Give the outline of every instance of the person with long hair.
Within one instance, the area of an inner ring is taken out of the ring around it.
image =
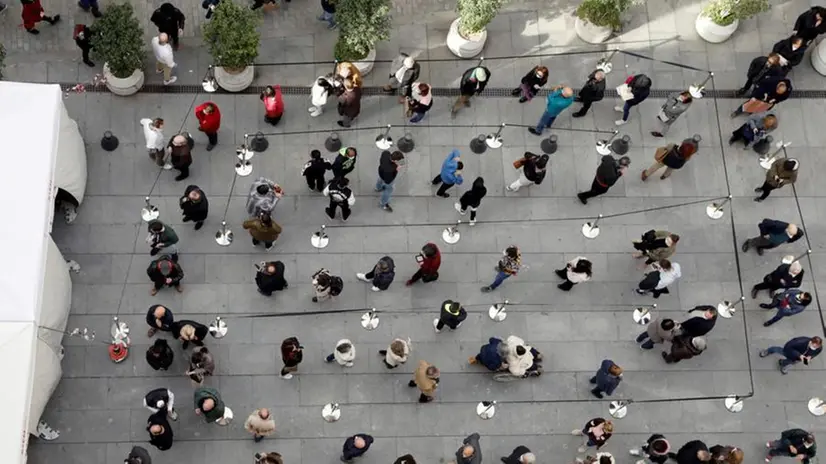
[[[681,169],[698,150],[698,135],[693,138],[684,140],[679,146],[675,144],[671,144],[658,148],[655,154],[655,162],[647,169],[642,172],[641,177],[641,181],[646,181],[648,177],[652,175],[660,169],[666,167],[665,171],[659,179],[665,179],[669,177],[675,169]]]
[[[579,256],[567,263],[565,268],[556,270],[556,274],[565,281],[557,286],[560,289],[564,291],[568,291],[572,289],[574,285],[590,280],[592,276],[592,264],[587,258]]]

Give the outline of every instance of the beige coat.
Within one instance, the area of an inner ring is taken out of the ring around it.
[[[676,251],[677,243],[672,243],[670,246],[656,249],[646,252],[646,256],[650,259],[655,261],[659,261],[670,258]],[[663,230],[656,230],[655,235],[656,239],[664,239],[670,235],[670,232]]]
[[[417,368],[414,374],[414,381],[419,389],[425,396],[434,397],[438,384],[435,379],[432,379],[427,376],[426,371],[430,364],[423,360],[420,360]]]
[[[275,432],[275,424],[271,414],[270,415],[269,419],[262,419],[259,415],[260,409],[255,409],[247,419],[244,425],[245,429],[250,433],[260,436],[268,436]]]

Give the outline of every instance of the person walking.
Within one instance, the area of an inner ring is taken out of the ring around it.
[[[787,74],[787,70],[780,64],[782,58],[776,53],[771,53],[764,56],[760,56],[753,59],[750,64],[747,73],[747,79],[743,87],[736,91],[736,96],[744,96],[751,90],[753,85],[759,85],[764,79],[781,78]]]
[[[816,457],[816,445],[814,435],[800,428],[796,428],[786,430],[782,432],[779,440],[770,441],[766,443],[767,452],[765,461],[770,462],[775,456],[785,456],[794,458],[802,464],[809,464],[812,458]]]
[[[468,361],[469,365],[480,364],[486,367],[489,371],[496,372],[508,369],[505,363],[505,359],[508,348],[507,344],[500,339],[495,337],[490,337],[487,344],[483,345],[480,349],[477,355],[469,357]]]
[[[786,185],[792,185],[796,182],[800,164],[798,160],[793,158],[777,159],[772,163],[770,168],[766,173],[766,177],[762,186],[755,188],[755,192],[761,193],[761,196],[755,197],[754,201],[761,202],[768,197],[772,190],[780,188]]]
[[[259,452],[254,455],[255,460],[255,464],[284,464],[282,455],[276,452],[271,452],[261,453]]]
[[[648,177],[652,175],[660,169],[666,167],[665,171],[660,178],[662,180],[666,179],[672,174],[673,170],[681,169],[698,150],[699,134],[692,138],[684,140],[679,146],[675,144],[669,144],[656,150],[654,158],[654,163],[647,169],[642,171],[641,176],[642,182],[646,181]]]
[[[168,450],[172,447],[174,436],[172,429],[167,419],[167,414],[166,410],[161,410],[153,414],[148,418],[146,430],[149,432],[149,443],[154,446],[160,451],[164,451]]]
[[[334,178],[339,179],[343,178],[354,171],[356,165],[358,152],[354,147],[343,147],[339,152],[332,164],[331,170],[333,171]]]
[[[164,166],[165,150],[165,140],[163,132],[164,120],[161,118],[149,119],[151,118],[144,118],[139,121],[143,128],[146,146],[150,159],[154,161],[158,166]]]
[[[90,60],[89,55],[92,48],[91,39],[93,32],[90,28],[82,24],[76,24],[73,34],[74,40],[77,46],[81,50],[83,63],[90,67],[94,67],[95,63]]]
[[[327,75],[325,76],[319,76],[314,82],[311,88],[311,105],[308,109],[311,117],[319,117],[323,112],[323,107],[325,106],[330,95],[335,94],[339,85],[338,81],[335,80],[333,75]],[[280,95],[280,88],[279,86],[278,94]]]
[[[643,445],[638,449],[633,449],[629,450],[629,455],[643,457],[643,459],[637,461],[636,464],[646,464],[646,459],[654,464],[665,464],[668,460],[671,449],[670,444],[663,435],[655,433],[651,435]]]
[[[432,87],[428,84],[421,82],[413,82],[412,87],[411,94],[406,97],[406,110],[405,114],[409,119],[409,123],[417,123],[421,121],[432,107],[433,102]]]
[[[716,463],[723,464],[742,464],[744,457],[744,453],[742,449],[732,446],[725,446],[717,444],[719,445],[712,446],[709,450],[711,454],[711,460]]]
[[[412,380],[409,380],[408,387],[414,388],[417,387],[421,393],[418,400],[419,403],[427,403],[433,401],[438,387],[440,373],[439,369],[435,366],[423,360],[420,360]]]
[[[159,254],[170,256],[173,261],[177,262],[179,250],[177,246],[179,239],[176,233],[171,227],[158,220],[153,220],[148,223],[148,235],[145,241],[150,245],[150,255],[155,256]]]
[[[398,173],[399,167],[404,159],[404,154],[400,151],[391,152],[385,149],[380,156],[378,171],[378,176],[374,190],[381,193],[379,205],[382,209],[388,212],[394,212],[389,202],[394,189],[394,183]]]
[[[455,185],[460,185],[464,182],[461,171],[464,166],[460,158],[460,152],[454,148],[448,155],[442,164],[440,171],[433,179],[431,183],[433,186],[440,185],[436,195],[443,198],[447,198],[451,195],[446,191]]]
[[[490,72],[486,67],[480,66],[476,66],[465,71],[460,79],[459,86],[459,96],[451,109],[451,117],[454,118],[460,109],[466,107],[470,107],[472,97],[481,93],[485,88],[491,76]]]
[[[272,261],[270,262],[263,262],[258,265],[255,277],[258,292],[267,297],[272,296],[272,292],[285,290],[288,286],[288,283],[284,277],[285,269],[284,263],[280,261]]]
[[[177,76],[172,75],[173,69],[176,65],[174,58],[173,48],[169,43],[169,36],[165,33],[161,33],[157,36],[152,38],[151,43],[156,63],[156,72],[163,75],[163,83],[166,87],[177,81]]]
[[[349,339],[342,339],[337,342],[333,352],[325,357],[325,362],[330,363],[334,361],[341,366],[346,367],[353,367],[356,354],[355,348]]]
[[[393,259],[388,256],[383,256],[377,263],[369,273],[357,273],[356,276],[359,280],[366,282],[372,283],[372,292],[387,290],[393,281],[395,276],[395,267]]]
[[[152,464],[151,458],[148,452],[145,448],[138,446],[133,446],[129,454],[125,460],[123,464]]]
[[[182,349],[187,349],[190,342],[197,346],[203,346],[203,342],[209,332],[209,328],[207,326],[192,320],[181,320],[173,323],[171,331],[175,339],[180,339],[182,342]]]
[[[199,123],[199,130],[205,133],[208,138],[208,144],[205,150],[210,151],[217,145],[218,141],[217,135],[220,125],[221,115],[217,105],[215,103],[208,101],[196,107],[195,111],[195,115]]]
[[[244,426],[245,430],[253,435],[254,442],[258,443],[266,437],[275,433],[276,426],[268,408],[261,408],[253,411],[246,420]]]
[[[572,431],[572,435],[585,437],[583,443],[577,450],[580,453],[585,453],[588,447],[594,447],[598,450],[609,440],[614,430],[613,422],[598,417],[588,421],[582,429],[576,429]]]
[[[324,21],[328,23],[328,29],[333,30],[337,25],[335,21],[336,5],[339,0],[321,0],[320,5],[321,3],[322,13],[317,19],[320,21]]]
[[[179,46],[179,36],[183,31],[185,24],[185,17],[182,12],[170,3],[164,3],[151,14],[150,20],[158,29],[159,33],[166,34],[171,39],[173,48],[177,50]]]
[[[441,264],[441,255],[438,246],[432,242],[428,242],[422,247],[421,252],[414,257],[420,267],[408,281],[404,284],[409,287],[421,279],[424,283],[432,282],[438,279],[439,275],[438,271]]]
[[[655,137],[662,137],[667,133],[671,126],[690,106],[693,100],[691,94],[687,91],[671,93],[661,108],[656,118],[659,125],[659,129],[650,133]]]
[[[45,21],[52,25],[56,24],[61,18],[59,14],[52,16],[47,16],[44,9],[41,4],[40,0],[21,0],[22,6],[22,15],[23,25],[27,32],[36,35],[40,32],[35,26],[41,21]],[[4,8],[0,9],[1,12],[6,9],[4,4]]]
[[[611,360],[605,359],[602,362],[596,374],[588,381],[596,386],[591,390],[591,394],[599,399],[603,399],[603,394],[611,396],[622,380],[622,375],[623,369]]]
[[[171,139],[167,148],[170,158],[170,162],[173,168],[179,171],[179,175],[175,177],[175,181],[180,181],[186,179],[189,175],[189,169],[193,160],[191,153],[192,146],[194,145],[194,141],[188,133],[183,133],[175,136]]]
[[[482,199],[486,196],[487,190],[484,184],[484,179],[481,177],[477,177],[473,182],[471,189],[462,194],[458,202],[454,203],[454,207],[459,214],[463,216],[466,214],[468,209],[470,210],[470,216],[469,225],[474,226],[476,222],[476,214]]]
[[[360,114],[361,104],[362,90],[360,86],[356,86],[351,79],[345,79],[343,83],[344,91],[338,97],[338,114],[342,117],[337,122],[338,126],[346,128],[350,127],[353,120]]]
[[[638,294],[643,295],[649,292],[653,293],[654,298],[658,298],[663,293],[670,293],[667,287],[681,277],[681,268],[679,264],[675,262],[673,263],[669,260],[666,259],[650,264],[650,270],[635,290]]]
[[[409,454],[407,454],[396,459],[393,464],[417,464],[413,456]]]
[[[601,70],[594,70],[588,77],[585,83],[574,101],[582,103],[582,107],[571,116],[577,118],[585,116],[594,102],[601,101],[604,97],[606,85],[605,80],[605,73]]]
[[[522,265],[521,262],[521,252],[517,246],[511,245],[503,251],[503,258],[500,259],[496,267],[497,272],[493,282],[489,285],[481,288],[482,293],[487,293],[492,291],[499,287],[509,277],[517,275]]]
[[[278,202],[283,197],[284,191],[279,185],[264,177],[260,177],[251,184],[246,204],[246,212],[250,218],[258,218],[261,214],[265,213],[271,216]]]
[[[173,392],[166,388],[156,388],[146,394],[143,399],[143,406],[149,410],[154,414],[160,411],[165,411],[170,419],[176,422],[178,415],[174,408],[174,402],[175,396]]]
[[[519,103],[523,103],[532,99],[547,82],[549,73],[547,68],[544,66],[535,66],[523,77],[522,77],[520,86],[512,90],[511,95],[514,96],[519,96]]]
[[[662,343],[666,341],[671,342],[673,338],[682,333],[682,329],[680,324],[669,318],[659,317],[649,322],[646,330],[636,337],[636,342],[640,344],[640,349],[649,350],[653,348],[655,344]]]
[[[760,235],[757,237],[747,239],[741,246],[741,251],[745,253],[751,248],[754,247],[758,255],[762,256],[765,249],[772,249],[785,243],[792,243],[800,239],[804,234],[803,230],[799,229],[797,225],[777,220],[765,219],[758,224]]]
[[[789,367],[802,361],[807,366],[812,359],[819,355],[822,350],[822,339],[818,336],[810,337],[802,336],[791,339],[783,346],[771,346],[764,350],[760,351],[759,355],[761,358],[773,354],[781,354],[785,359],[778,360],[779,367],[782,374],[787,374]]]
[[[279,123],[284,112],[285,107],[281,89],[279,84],[274,86],[266,86],[259,97],[263,104],[264,108],[264,118],[265,122],[275,127]]]
[[[378,352],[379,356],[383,357],[383,362],[386,368],[393,369],[402,364],[406,363],[412,350],[411,346],[411,342],[409,339],[405,340],[400,338],[395,338],[390,344],[386,350],[379,350]]]
[[[671,453],[671,458],[675,460],[679,464],[700,464],[712,461],[711,460],[711,454],[706,444],[699,440],[694,440],[686,443],[679,449],[677,453]]]
[[[400,94],[399,99],[399,103],[404,103],[406,98],[412,94],[412,85],[419,77],[421,66],[414,58],[405,53],[400,53],[392,62],[390,67],[389,82],[381,88],[387,93],[393,93],[398,89]]]
[[[790,289],[783,292],[778,293],[773,296],[772,302],[768,304],[762,302],[759,306],[765,309],[771,309],[778,308],[775,316],[762,324],[765,328],[777,322],[784,317],[791,316],[803,312],[808,305],[812,302],[812,297],[811,293],[805,292],[798,289]]]
[[[473,433],[465,438],[462,443],[462,446],[455,452],[456,464],[482,464],[482,453],[480,443],[480,437],[479,433]]]
[[[626,79],[625,84],[621,88],[620,96],[624,102],[623,106],[614,106],[615,111],[622,112],[622,118],[614,122],[618,126],[625,125],[628,121],[630,110],[633,107],[643,102],[649,95],[652,82],[650,78],[645,74],[631,75]]]
[[[567,263],[565,268],[556,270],[555,271],[559,278],[564,279],[564,282],[560,283],[557,287],[564,291],[570,291],[576,284],[590,280],[592,276],[592,263],[585,257],[578,256]]]
[[[574,102],[574,92],[572,88],[565,86],[559,85],[552,88],[546,99],[546,108],[539,120],[535,128],[527,128],[530,133],[538,136],[541,135],[545,128],[550,128],[558,116]]]
[[[208,215],[209,206],[207,198],[202,189],[196,185],[189,185],[185,190],[184,194],[179,200],[179,205],[182,211],[182,221],[187,222],[191,221],[195,222],[194,230],[200,230]]]
[[[327,215],[333,220],[335,217],[337,207],[341,207],[342,216],[342,220],[346,221],[349,217],[351,213],[351,208],[355,203],[355,197],[352,191],[349,187],[349,180],[345,177],[333,178],[323,191],[324,196],[329,197],[330,201],[329,205],[325,210]]]
[[[149,307],[146,317],[146,321],[150,328],[147,334],[147,336],[151,338],[159,330],[165,332],[170,332],[174,319],[173,312],[161,304],[156,304]]]
[[[774,44],[772,48],[772,53],[777,53],[780,57],[780,63],[787,72],[799,65],[802,61],[808,46],[804,39],[796,35],[791,35],[790,37],[781,40]]]
[[[705,338],[699,336],[695,337],[685,334],[681,334],[673,339],[670,352],[663,351],[661,354],[666,363],[673,364],[685,359],[690,359],[701,354],[706,349],[707,343]]]
[[[770,273],[764,276],[762,282],[752,286],[751,295],[753,299],[757,297],[760,290],[767,290],[770,296],[778,289],[798,288],[801,285],[804,273],[799,260],[788,263],[783,263]],[[790,258],[794,260],[794,255]]]
[[[547,165],[549,161],[549,155],[545,154],[540,156],[530,152],[525,152],[522,158],[513,162],[514,169],[523,169],[519,177],[513,182],[505,187],[506,191],[511,192],[517,192],[521,187],[525,187],[533,185],[540,185],[543,181],[547,172]]]
[[[310,154],[310,160],[303,166],[301,173],[304,176],[308,186],[311,191],[323,192],[326,182],[325,176],[327,170],[331,170],[332,166],[330,162],[323,158],[320,151],[313,149]]]
[[[282,341],[281,348],[281,354],[284,365],[280,372],[281,377],[288,380],[293,378],[293,373],[298,371],[298,366],[301,362],[303,358],[303,348],[296,337],[290,337]]]
[[[258,218],[245,220],[242,227],[246,230],[249,230],[252,240],[253,246],[258,246],[262,241],[266,251],[271,250],[282,231],[281,226],[274,222],[269,214],[265,213],[261,213]]]
[[[189,363],[189,368],[186,373],[196,386],[201,386],[204,382],[207,376],[214,376],[215,366],[214,358],[206,346],[200,346],[195,348],[194,347]]]
[[[153,370],[159,371],[164,371],[168,370],[174,360],[174,353],[165,339],[158,338],[149,348],[146,353],[146,361]]]
[[[783,77],[768,78],[759,83],[753,92],[750,99],[739,106],[731,113],[731,119],[745,113],[752,114],[758,114],[770,111],[775,105],[784,101],[789,97],[793,89],[790,80]]]
[[[195,389],[193,396],[194,400],[195,414],[202,417],[208,423],[217,423],[220,425],[227,425],[232,416],[230,410],[226,406],[219,393],[215,388],[202,386]]]
[[[679,235],[663,230],[657,230],[651,229],[642,235],[640,240],[633,241],[632,244],[637,251],[631,255],[636,259],[646,258],[645,264],[648,265],[663,259],[669,259],[676,251],[676,246],[680,239]]]
[[[183,270],[179,264],[173,260],[170,256],[162,255],[151,261],[147,269],[147,275],[153,283],[153,287],[149,293],[154,297],[162,287],[174,287],[179,292],[183,291],[180,284],[184,276]]]
[[[689,314],[701,312],[700,316],[695,316],[686,320],[679,324],[680,329],[680,333],[694,337],[704,336],[711,332],[715,325],[719,315],[717,310],[714,306],[706,305],[698,305],[688,311]]]
[[[519,445],[513,450],[509,456],[504,456],[499,459],[505,464],[535,464],[536,460],[536,456],[531,452],[529,448],[523,445]]]
[[[744,144],[743,150],[748,149],[750,144],[756,144],[762,140],[772,131],[778,127],[778,121],[775,115],[771,114],[764,116],[759,114],[750,117],[745,123],[733,131],[728,141],[729,145],[742,141]]]
[[[589,199],[606,193],[625,173],[630,165],[631,161],[627,155],[617,159],[610,155],[606,155],[601,158],[600,164],[597,168],[590,190],[578,193],[577,197],[582,204],[587,204]]]
[[[814,6],[800,15],[795,22],[792,33],[795,36],[801,37],[805,41],[807,46],[819,35],[826,32],[826,23],[823,22],[826,17],[826,8],[819,6]]]
[[[467,312],[458,301],[446,300],[441,304],[439,317],[433,320],[434,330],[439,334],[446,324],[452,331],[458,329],[459,327],[467,317]]]
[[[346,463],[350,463],[357,457],[361,456],[368,451],[374,441],[373,437],[365,433],[359,433],[346,439],[344,443],[340,460]]]
[[[78,5],[83,11],[92,13],[93,17],[98,18],[102,16],[99,7],[98,0],[79,0]]]
[[[322,268],[312,276],[312,284],[315,294],[312,298],[312,302],[319,302],[328,300],[333,296],[339,295],[343,289],[343,282],[341,277],[331,275],[327,269]]]

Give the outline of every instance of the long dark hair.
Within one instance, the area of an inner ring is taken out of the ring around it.
[[[592,275],[592,264],[589,260],[585,259],[580,259],[572,270],[573,272],[578,273],[584,273],[590,278]]]

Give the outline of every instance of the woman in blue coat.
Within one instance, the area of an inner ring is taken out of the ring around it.
[[[597,385],[590,391],[594,396],[601,399],[603,398],[603,392],[610,397],[622,380],[622,368],[610,360],[602,360],[601,366],[594,376],[590,379],[590,383]]]
[[[505,345],[502,340],[494,337],[490,337],[488,344],[482,346],[479,353],[474,357],[469,358],[469,364],[482,364],[491,371],[500,371],[503,367],[504,353]]]

